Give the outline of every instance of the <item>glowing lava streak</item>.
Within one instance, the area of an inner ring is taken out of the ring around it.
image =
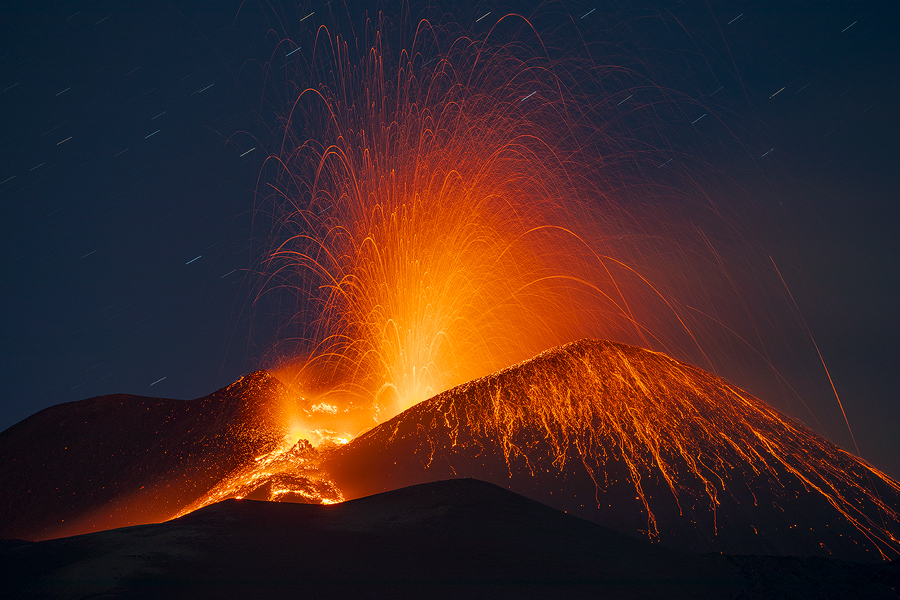
[[[319,504],[331,504],[344,501],[344,497],[329,478],[319,471],[320,454],[307,440],[301,440],[292,446],[285,446],[258,456],[230,473],[200,497],[182,508],[171,518],[177,518],[203,507],[230,498],[247,498],[261,500]]]
[[[666,346],[675,330],[689,346],[692,336],[666,294],[633,266],[646,255],[661,255],[663,245],[672,269],[678,253],[670,243],[650,236],[616,191],[626,176],[612,164],[625,158],[611,122],[602,130],[570,91],[578,79],[570,72],[568,85],[539,50],[458,38],[439,51],[438,35],[423,21],[410,51],[401,52],[397,64],[387,68],[383,37],[378,30],[362,60],[352,62],[346,42],[319,29],[309,75],[323,81],[298,93],[285,118],[283,143],[278,157],[274,199],[276,226],[262,271],[267,274],[263,289],[294,295],[295,348],[288,341],[276,353],[280,358],[304,355],[271,371],[308,399],[299,417],[310,430],[323,419],[333,422],[322,431],[351,436],[447,388],[522,360],[552,346],[588,335],[621,339],[648,346]],[[336,412],[313,411],[323,402]]]

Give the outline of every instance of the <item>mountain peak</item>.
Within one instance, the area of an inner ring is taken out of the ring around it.
[[[530,360],[444,392],[377,427],[335,452],[323,465],[348,498],[446,477],[475,476],[621,531],[671,545],[702,551],[846,556],[872,560],[897,555],[900,545],[896,540],[900,486],[885,475],[751,395],[713,374],[660,353],[608,341],[581,340],[543,352]]]

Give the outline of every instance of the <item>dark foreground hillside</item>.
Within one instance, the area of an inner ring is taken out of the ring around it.
[[[677,553],[571,516],[488,483],[469,479],[422,484],[331,506],[227,500],[166,523],[131,527],[36,543],[5,541],[0,548],[0,596],[8,598],[173,598],[346,598],[658,598],[667,600],[705,598],[896,598],[900,585],[897,564],[866,565],[819,558],[702,556]]]

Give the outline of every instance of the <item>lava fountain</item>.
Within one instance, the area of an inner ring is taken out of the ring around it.
[[[11,499],[4,532],[42,536],[178,516],[230,497],[329,504],[402,485],[461,475],[480,477],[595,521],[687,550],[832,555],[864,560],[896,557],[899,484],[709,371],[752,353],[773,370],[756,319],[769,305],[757,301],[775,262],[746,242],[714,203],[661,182],[672,153],[651,124],[678,101],[626,70],[557,55],[525,17],[507,14],[476,35],[424,20],[398,52],[387,40],[399,37],[385,20],[366,27],[364,40],[312,28],[303,53],[286,38],[275,51],[293,59],[275,147],[264,167],[265,201],[256,212],[256,226],[266,231],[266,250],[258,266],[257,314],[289,315],[265,361],[272,367],[192,403],[116,395],[43,412],[0,435],[0,447],[41,467],[0,471]],[[92,434],[108,441],[102,453],[88,442]],[[776,317],[766,313],[768,332],[780,329]],[[636,129],[640,107],[653,117]],[[95,470],[98,455],[116,468]],[[38,482],[35,472],[58,474]],[[618,340],[572,342],[585,337]]]
[[[623,121],[605,112],[616,96],[601,86],[602,76],[622,80],[621,70],[565,63],[551,57],[527,20],[509,14],[481,36],[457,35],[422,20],[409,46],[393,53],[387,41],[386,23],[367,29],[366,40],[347,40],[321,27],[316,31],[309,60],[292,81],[312,81],[292,94],[280,125],[280,145],[268,161],[270,210],[275,222],[259,272],[263,274],[256,302],[272,297],[292,315],[268,361],[281,363],[269,370],[294,389],[299,401],[293,431],[315,442],[348,438],[439,392],[530,357],[550,347],[587,336],[621,340],[696,358],[704,355],[677,289],[699,289],[684,273],[697,271],[701,262],[680,240],[686,230],[699,239],[697,228],[638,197],[639,166],[660,153],[629,138]],[[716,284],[709,278],[700,289],[707,304],[714,298]]]

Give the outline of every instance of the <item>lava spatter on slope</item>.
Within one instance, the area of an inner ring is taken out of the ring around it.
[[[483,479],[615,529],[684,549],[737,553],[825,555],[862,560],[894,559],[900,550],[897,538],[900,484],[752,396],[716,376],[665,355],[612,342],[583,340],[544,352],[533,359],[443,393],[408,410],[335,451],[323,465],[349,498],[430,480],[466,476]]]
[[[281,499],[312,502],[339,497],[310,465],[315,450],[294,445],[284,413],[287,398],[284,386],[268,373],[259,370],[208,396],[188,401],[117,394],[58,405],[44,410],[0,433],[0,487],[3,491],[0,513],[0,538],[43,539],[169,519],[189,506],[200,507],[213,490],[223,498],[265,493],[266,489]]]
[[[286,451],[283,447],[259,456],[229,474],[198,499],[181,509],[175,516],[180,517],[205,506],[231,498],[322,504],[333,504],[344,500],[342,493],[319,469],[321,454],[306,440],[301,439]]]

